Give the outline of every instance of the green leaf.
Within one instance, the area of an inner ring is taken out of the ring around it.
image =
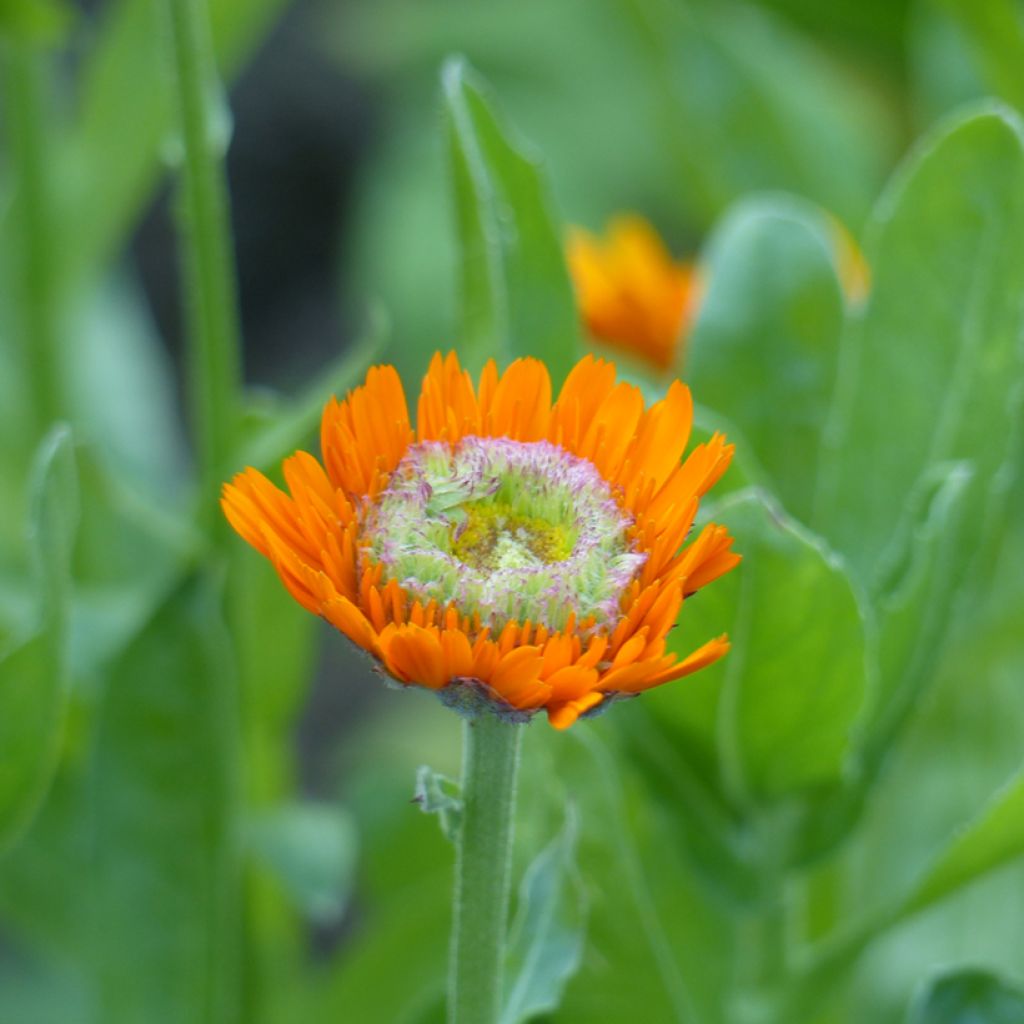
[[[907,553],[907,565],[900,570],[898,584],[878,603],[878,664],[877,685],[870,696],[865,725],[875,760],[880,761],[899,726],[910,712],[915,697],[929,681],[943,652],[943,632],[958,593],[949,580],[955,577],[959,553],[948,539],[956,536],[970,501],[976,497],[971,485],[976,481],[969,465],[961,463],[939,469],[936,489],[919,523],[914,527]]]
[[[1024,28],[1018,7],[1013,0],[978,0],[969,4],[945,0],[941,4],[960,26],[975,54],[976,61],[983,73],[988,92],[1005,100],[1019,109],[1024,105],[1024,82],[1021,78],[1020,69],[1024,60]]]
[[[779,18],[748,4],[674,4],[669,0],[630,0],[624,6],[631,12],[649,50],[651,70],[661,79],[664,108],[664,143],[673,146],[688,190],[694,192],[703,210],[716,213],[745,192],[782,187],[805,195],[831,209],[849,223],[857,224],[866,212],[895,137],[889,117],[843,72]]]
[[[425,764],[417,768],[414,800],[425,814],[437,814],[442,832],[449,841],[456,842],[461,826],[463,811],[463,802],[460,783],[434,770]]]
[[[129,0],[117,0],[104,8],[96,43],[89,51],[82,73],[78,118],[55,161],[65,178],[61,214],[65,284],[70,289],[97,271],[119,248],[158,183],[171,131],[172,115],[164,49],[165,36],[156,4]],[[283,8],[285,0],[210,0],[209,14],[218,62],[227,77],[232,77]]]
[[[511,144],[491,109],[484,86],[460,59],[448,61],[442,73],[444,111],[458,236],[460,243],[461,318],[460,339],[471,365],[478,366],[491,356],[502,361],[531,354],[546,362],[556,388],[577,359],[577,313],[564,257],[560,229],[553,215],[551,199],[539,163]]]
[[[321,372],[303,394],[293,401],[284,404],[284,408],[267,416],[243,443],[238,464],[265,470],[278,465],[281,459],[308,443],[318,429],[325,404],[332,395],[341,396],[361,382],[368,366],[381,354],[387,341],[388,327],[384,313],[378,309],[373,312],[373,320],[368,333]]]
[[[97,444],[81,444],[76,453],[81,496],[81,519],[74,561],[75,595],[71,616],[71,661],[76,685],[99,685],[112,663],[145,625],[181,579],[185,569],[197,556],[202,540],[180,495],[150,493],[138,479],[126,474],[124,463],[117,470],[109,465],[110,450]]]
[[[346,907],[352,885],[357,852],[355,825],[340,807],[306,802],[285,805],[259,815],[250,822],[247,833],[250,848],[263,865],[273,873],[291,896],[304,915],[317,922],[327,924],[338,920]]]
[[[36,456],[32,480],[28,544],[34,564],[39,608],[36,632],[13,651],[0,652],[0,763],[0,851],[24,830],[46,794],[56,766],[62,737],[69,681],[68,646],[68,615],[70,596],[70,561],[78,520],[78,488],[71,434],[66,427],[57,427],[42,441]]]
[[[346,804],[357,820],[361,851],[357,896],[359,908],[358,940],[338,950],[316,986],[306,986],[310,1005],[295,1020],[393,1021],[397,1024],[418,1024],[427,1010],[443,998],[450,926],[453,859],[451,847],[435,824],[409,803],[409,783],[418,765],[428,759],[457,772],[460,721],[436,701],[405,694],[392,704],[390,713],[374,717],[346,743]]]
[[[917,884],[901,910],[900,917],[909,916],[940,900],[952,892],[995,869],[1024,855],[1024,768],[989,801],[976,819],[959,833],[937,857],[925,875]]]
[[[501,1024],[519,1024],[540,1014],[557,1010],[565,985],[578,969],[582,957],[585,921],[583,895],[576,876],[575,851],[578,825],[571,810],[560,833],[537,857],[526,871],[520,887],[517,914],[511,930],[506,962],[508,993],[501,1015]]]
[[[637,1009],[637,992],[644,992],[643,1005],[651,1020],[684,1021],[705,1019],[697,1007],[700,992],[724,963],[712,950],[720,950],[721,922],[708,915],[692,878],[675,855],[665,834],[667,805],[659,805],[631,786],[630,762],[616,757],[602,736],[611,716],[570,732],[576,744],[555,743],[557,777],[581,802],[580,866],[589,888],[588,951],[577,976],[567,987],[562,1011],[566,1020],[630,1020]],[[686,965],[699,958],[706,962],[708,973],[688,971]],[[622,985],[623,976],[636,984]]]
[[[733,647],[727,656],[678,691],[668,695],[649,695],[660,702],[659,709],[688,732],[716,746],[724,790],[740,801],[770,801],[840,781],[848,765],[852,729],[864,699],[867,683],[864,622],[860,606],[841,564],[820,539],[787,518],[761,494],[739,493],[719,506],[715,516],[731,528],[744,561],[737,569],[683,605],[679,628],[669,637],[670,648],[684,654],[714,634],[729,632]]]
[[[779,194],[748,199],[734,207],[713,234],[704,253],[704,271],[709,283],[688,346],[685,375],[698,399],[739,427],[738,447],[759,461],[786,510],[802,521],[809,520],[821,432],[831,402],[843,319],[843,299],[834,263],[834,247],[825,215],[808,204]]]
[[[62,352],[64,389],[69,414],[77,435],[92,447],[105,464],[115,468],[130,490],[155,497],[160,503],[183,505],[189,482],[189,458],[180,420],[180,408],[173,362],[153,323],[143,290],[119,274],[74,301],[74,342]],[[119,396],[116,402],[110,400],[111,393]]]
[[[867,252],[873,271],[872,293],[863,319],[853,324],[844,341],[836,405],[823,453],[823,469],[815,519],[817,526],[848,559],[857,576],[874,591],[885,591],[894,565],[900,565],[935,464],[970,459],[981,488],[954,544],[960,556],[958,570],[963,572],[995,524],[1007,480],[1000,472],[1010,456],[1021,413],[1018,391],[1022,377],[1020,294],[1024,291],[1024,148],[1019,117],[1005,108],[993,106],[943,125],[916,149],[881,200],[873,216]]]
[[[957,969],[939,976],[923,991],[908,1015],[907,1024],[1018,1024],[1024,1020],[1024,991],[987,971],[979,969]]]
[[[73,12],[65,0],[0,0],[0,39],[6,35],[37,44],[54,45],[61,43],[73,21]]]
[[[233,1019],[237,990],[236,903],[240,882],[235,844],[236,759],[235,684],[229,638],[222,621],[220,587],[207,576],[190,579],[174,592],[112,667],[100,714],[93,781],[95,866],[90,879],[100,910],[91,952],[101,984],[101,1018],[114,1024],[138,1021],[215,1023]]]

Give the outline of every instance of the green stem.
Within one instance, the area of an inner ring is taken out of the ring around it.
[[[464,730],[463,776],[462,781],[463,813],[457,851],[448,1017],[450,1024],[496,1024],[500,1012],[511,875],[511,853],[518,764],[522,727],[508,723],[488,712],[466,722]]]
[[[182,170],[182,229],[184,282],[189,320],[188,358],[190,403],[199,464],[201,521],[213,528],[222,521],[216,510],[216,493],[236,446],[240,407],[240,332],[232,252],[228,197],[223,165],[227,118],[217,79],[205,0],[163,0],[169,23],[179,127],[185,155]]]
[[[57,347],[55,263],[50,164],[48,157],[48,101],[47,54],[26,40],[10,39],[5,57],[10,148],[16,188],[11,214],[18,241],[14,248],[19,276],[21,320],[19,332],[23,345],[31,398],[34,435],[38,438],[60,413],[61,405]]]
[[[773,821],[755,818],[756,827],[759,834],[760,891],[756,906],[737,923],[737,976],[732,1002],[732,1019],[735,1024],[770,1024],[785,1017],[780,1008],[786,995],[789,966],[790,922],[787,917],[788,908],[785,872],[774,836],[775,829]]]

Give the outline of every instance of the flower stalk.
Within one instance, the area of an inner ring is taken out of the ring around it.
[[[500,1014],[511,880],[511,857],[516,791],[522,727],[502,720],[495,714],[486,711],[465,722],[462,779],[463,813],[457,846],[448,1009],[449,1024],[496,1024]]]
[[[4,58],[9,147],[16,185],[12,214],[17,241],[21,318],[19,334],[23,338],[35,437],[40,437],[47,427],[60,413],[59,353],[56,318],[58,309],[51,167],[49,157],[49,58],[39,46],[25,39],[11,38],[0,55]]]
[[[240,408],[240,332],[232,252],[228,199],[223,165],[227,119],[219,89],[204,0],[165,0],[171,47],[175,98],[183,153],[181,208],[185,293],[188,298],[189,335],[188,342],[189,387],[194,436],[198,452],[202,521],[212,527],[218,525],[212,500],[235,444]]]

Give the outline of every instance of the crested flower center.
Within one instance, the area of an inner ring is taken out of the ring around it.
[[[578,622],[600,627],[616,617],[622,592],[645,562],[646,554],[637,551],[627,535],[633,520],[620,508],[607,484],[592,464],[546,441],[528,442],[469,436],[454,446],[441,442],[425,442],[411,446],[395,470],[386,489],[368,510],[364,521],[362,558],[383,565],[386,577],[395,577],[413,600],[454,603],[462,614],[479,615],[481,623],[499,629],[506,621],[533,622],[554,630],[563,628],[573,612]]]

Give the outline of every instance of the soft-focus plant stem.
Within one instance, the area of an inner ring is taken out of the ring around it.
[[[17,255],[20,292],[18,303],[21,313],[18,333],[23,343],[31,399],[34,439],[38,439],[53,419],[60,415],[60,388],[56,317],[57,311],[51,185],[51,166],[46,148],[49,119],[47,67],[48,55],[30,41],[11,38],[3,49],[5,72],[7,131],[16,187],[11,215],[18,240],[12,249]]]
[[[736,987],[732,1001],[732,1019],[735,1024],[771,1024],[784,1018],[780,1006],[785,994],[788,965],[789,936],[784,872],[770,834],[770,826],[763,831],[760,856],[761,876],[760,895],[756,906],[739,923],[737,934],[737,969]]]
[[[166,8],[170,30],[178,124],[183,150],[181,212],[185,295],[189,320],[188,358],[191,411],[199,464],[201,517],[203,524],[214,528],[223,522],[216,509],[216,494],[236,443],[240,409],[240,333],[233,263],[228,200],[223,161],[227,132],[227,117],[216,76],[205,0],[160,0]]]
[[[503,970],[509,906],[512,840],[521,729],[486,712],[465,723],[462,782],[463,814],[457,848],[448,1012],[449,1024],[494,1024],[498,1021],[502,995]]]

